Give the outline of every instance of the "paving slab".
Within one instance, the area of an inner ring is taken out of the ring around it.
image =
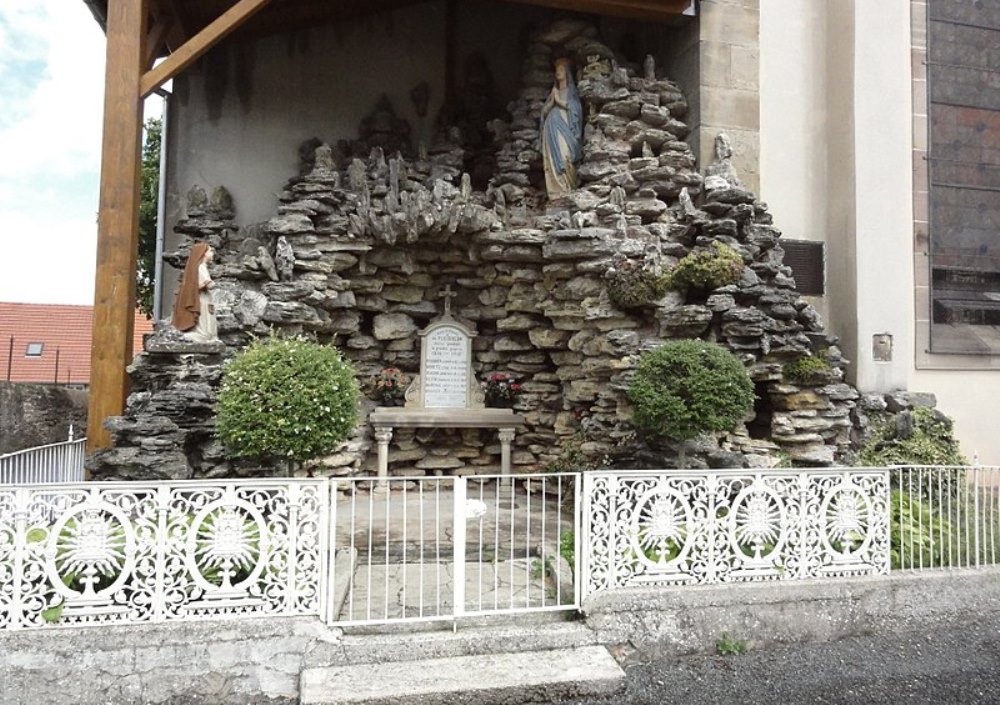
[[[611,695],[624,685],[624,673],[609,652],[602,645],[575,648],[428,659],[403,662],[303,669],[300,684],[300,705],[462,705],[474,703],[478,705],[511,705],[529,702],[551,702],[552,700]]]

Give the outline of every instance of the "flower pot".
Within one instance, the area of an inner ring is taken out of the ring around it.
[[[511,409],[514,407],[515,399],[511,398],[488,398],[486,401],[486,408]]]

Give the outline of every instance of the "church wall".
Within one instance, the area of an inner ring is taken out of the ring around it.
[[[929,265],[927,256],[928,246],[928,179],[926,161],[928,147],[927,120],[927,76],[924,64],[927,59],[927,0],[911,0],[911,70],[907,75],[912,81],[913,106],[912,163],[914,204],[912,230],[913,269],[915,283],[913,304],[914,308],[916,359],[911,384],[936,391],[941,407],[952,411],[966,454],[984,464],[1000,464],[1000,445],[995,428],[996,399],[1000,394],[1000,357],[983,355],[958,355],[930,354],[929,349]]]
[[[853,361],[848,374],[862,392],[903,388],[936,394],[939,408],[955,420],[957,434],[967,455],[987,464],[1000,463],[1000,442],[995,435],[992,411],[1000,388],[1000,374],[981,367],[992,366],[991,358],[968,358],[955,369],[937,369],[915,336],[915,322],[927,300],[915,297],[915,281],[922,281],[921,258],[914,258],[914,190],[912,151],[920,136],[914,133],[911,52],[917,32],[922,33],[922,3],[878,3],[812,0],[794,4],[762,3],[761,14],[761,197],[771,206],[776,225],[789,237],[824,240],[827,245],[827,294],[821,304],[831,331],[841,337],[846,356]],[[893,335],[892,362],[873,360],[872,335],[885,332]]]
[[[909,80],[910,50],[909,9],[907,3],[855,3],[855,150],[857,170],[857,191],[858,348],[855,358],[858,385],[866,390],[883,391],[907,387],[913,363],[913,312],[912,235],[911,105]],[[874,334],[892,334],[893,350],[891,362],[873,360],[872,343]]]
[[[833,113],[832,96],[825,82],[815,78],[826,75],[828,67],[828,46],[825,8],[817,3],[764,3],[761,8],[761,83],[761,181],[760,196],[772,207],[776,224],[788,239],[826,242],[834,229],[828,204],[830,200],[831,172],[837,167],[838,153],[831,149],[829,134],[837,125]],[[827,321],[831,321],[826,296],[809,298]],[[800,106],[790,111],[788,105]]]
[[[712,160],[715,136],[720,131],[726,131],[733,146],[734,163],[747,187],[755,192],[759,191],[760,127],[760,88],[759,84],[760,46],[760,0],[702,0],[699,4],[699,77],[698,120],[691,123],[693,131],[690,141],[702,165]]]
[[[857,291],[855,203],[856,183],[854,144],[855,123],[854,116],[854,2],[826,3],[825,13],[818,20],[825,23],[827,55],[824,72],[814,79],[823,84],[827,95],[827,128],[822,137],[826,144],[827,160],[827,213],[826,224],[827,292],[826,300],[827,319],[831,330],[842,338],[844,349],[850,351],[848,356],[853,362],[858,358],[858,342],[856,313],[858,305]],[[855,379],[856,366],[849,369],[849,378]]]

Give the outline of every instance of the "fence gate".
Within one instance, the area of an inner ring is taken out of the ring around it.
[[[331,556],[328,621],[332,624],[369,624],[408,620],[453,619],[462,616],[501,613],[576,609],[579,604],[579,585],[574,567],[579,531],[578,475],[570,474],[518,476],[515,481],[501,476],[393,478],[383,481],[366,477],[332,480],[330,536]]]

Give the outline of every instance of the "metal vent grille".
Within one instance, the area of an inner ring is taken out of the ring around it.
[[[781,244],[785,252],[784,263],[792,269],[797,289],[802,295],[821,296],[825,294],[825,244],[821,242],[782,239]]]

